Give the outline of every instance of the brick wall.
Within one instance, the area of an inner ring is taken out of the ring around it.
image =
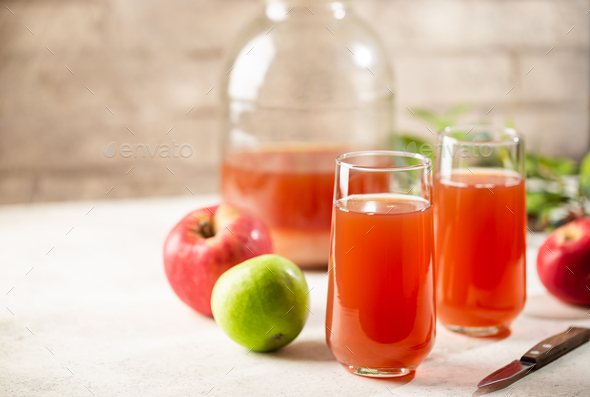
[[[212,192],[217,190],[218,133],[218,93],[210,88],[217,85],[225,50],[242,27],[259,12],[258,0],[192,0],[172,1],[74,0],[0,1],[0,203],[66,200],[184,194]],[[590,2],[570,0],[356,0],[356,9],[379,33],[390,56],[396,75],[397,125],[402,129],[430,135],[422,123],[412,118],[406,107],[426,107],[441,111],[458,102],[469,102],[473,109],[464,121],[487,119],[502,124],[509,116],[526,135],[529,148],[580,158],[590,146],[589,97]],[[177,144],[190,143],[195,153],[189,158],[139,158],[105,157],[102,148],[112,141],[121,143],[172,144],[173,139]]]

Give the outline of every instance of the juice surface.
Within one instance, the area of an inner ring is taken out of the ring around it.
[[[524,181],[519,174],[509,171],[477,169],[473,168],[470,172],[463,170],[446,177],[437,176],[434,183],[436,240],[436,271],[437,315],[441,322],[447,325],[465,327],[490,327],[510,324],[523,309],[526,295],[525,278],[526,226],[525,189]]]
[[[249,210],[264,220],[271,230],[276,253],[287,257],[301,266],[326,264],[328,256],[333,191],[334,187],[335,158],[346,152],[345,148],[324,147],[300,148],[294,147],[235,153],[228,156],[222,165],[222,191],[223,199]]]
[[[328,299],[326,321],[326,335],[328,346],[337,359],[343,364],[372,368],[410,368],[419,365],[433,347],[435,335],[435,316],[433,278],[432,208],[427,201],[417,197],[391,194],[366,194],[350,196],[337,202],[334,206],[330,261]]]

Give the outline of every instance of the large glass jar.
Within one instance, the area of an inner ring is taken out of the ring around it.
[[[380,42],[368,27],[351,10],[350,1],[300,0],[265,0],[261,15],[243,31],[230,51],[221,87],[223,108],[222,193],[223,199],[250,210],[265,220],[271,230],[276,253],[292,260],[302,267],[325,266],[328,260],[335,160],[342,153],[357,150],[383,148],[392,128],[393,91],[390,68]]]

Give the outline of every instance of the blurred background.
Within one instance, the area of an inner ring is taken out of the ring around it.
[[[0,204],[51,201],[209,193],[218,191],[219,135],[219,93],[215,88],[223,76],[225,52],[243,26],[260,12],[261,0],[147,0],[137,1],[105,0],[1,1],[0,17]],[[462,121],[485,121],[514,125],[526,135],[528,149],[580,162],[590,146],[589,102],[590,1],[569,0],[356,0],[352,6],[377,31],[386,49],[395,74],[394,85],[397,130],[427,139],[431,137],[424,122],[407,109],[427,109],[440,115],[457,104],[467,104]],[[102,153],[110,142],[149,145],[172,144],[188,144],[194,149],[191,157],[107,157]]]

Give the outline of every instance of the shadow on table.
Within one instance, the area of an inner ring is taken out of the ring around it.
[[[416,371],[402,377],[394,378],[369,378],[372,380],[378,381],[384,383],[388,389],[393,389],[401,387],[409,383],[415,379]]]
[[[511,329],[507,329],[502,332],[495,335],[488,336],[482,337],[474,337],[476,338],[484,340],[488,340],[496,342],[505,339],[511,335]]]
[[[443,359],[452,354],[457,354],[480,348],[483,346],[499,342],[507,338],[511,335],[511,331],[509,329],[499,334],[485,337],[475,337],[463,335],[446,329],[443,325],[439,324],[437,328],[437,341],[434,349],[425,360],[425,362],[429,361]]]
[[[302,361],[314,361],[318,362],[331,361],[337,362],[327,346],[324,340],[305,340],[301,341],[296,341],[289,345],[275,352],[268,353],[279,359],[295,360]]]
[[[441,329],[450,334],[466,340],[477,341],[481,341],[494,342],[503,340],[511,335],[511,331],[509,328],[504,330],[497,334],[488,336],[473,336],[452,331],[448,329],[443,325],[441,325]]]
[[[303,341],[295,342],[275,352],[267,353],[275,358],[280,359],[304,361],[325,362],[332,362],[336,365],[340,365],[331,353],[324,340],[305,340]],[[394,389],[402,386],[412,381],[415,376],[415,372],[406,376],[398,378],[381,378],[365,377],[351,374],[350,376],[354,376],[359,378],[377,382],[381,382],[390,389]],[[346,371],[346,367],[341,370]]]

